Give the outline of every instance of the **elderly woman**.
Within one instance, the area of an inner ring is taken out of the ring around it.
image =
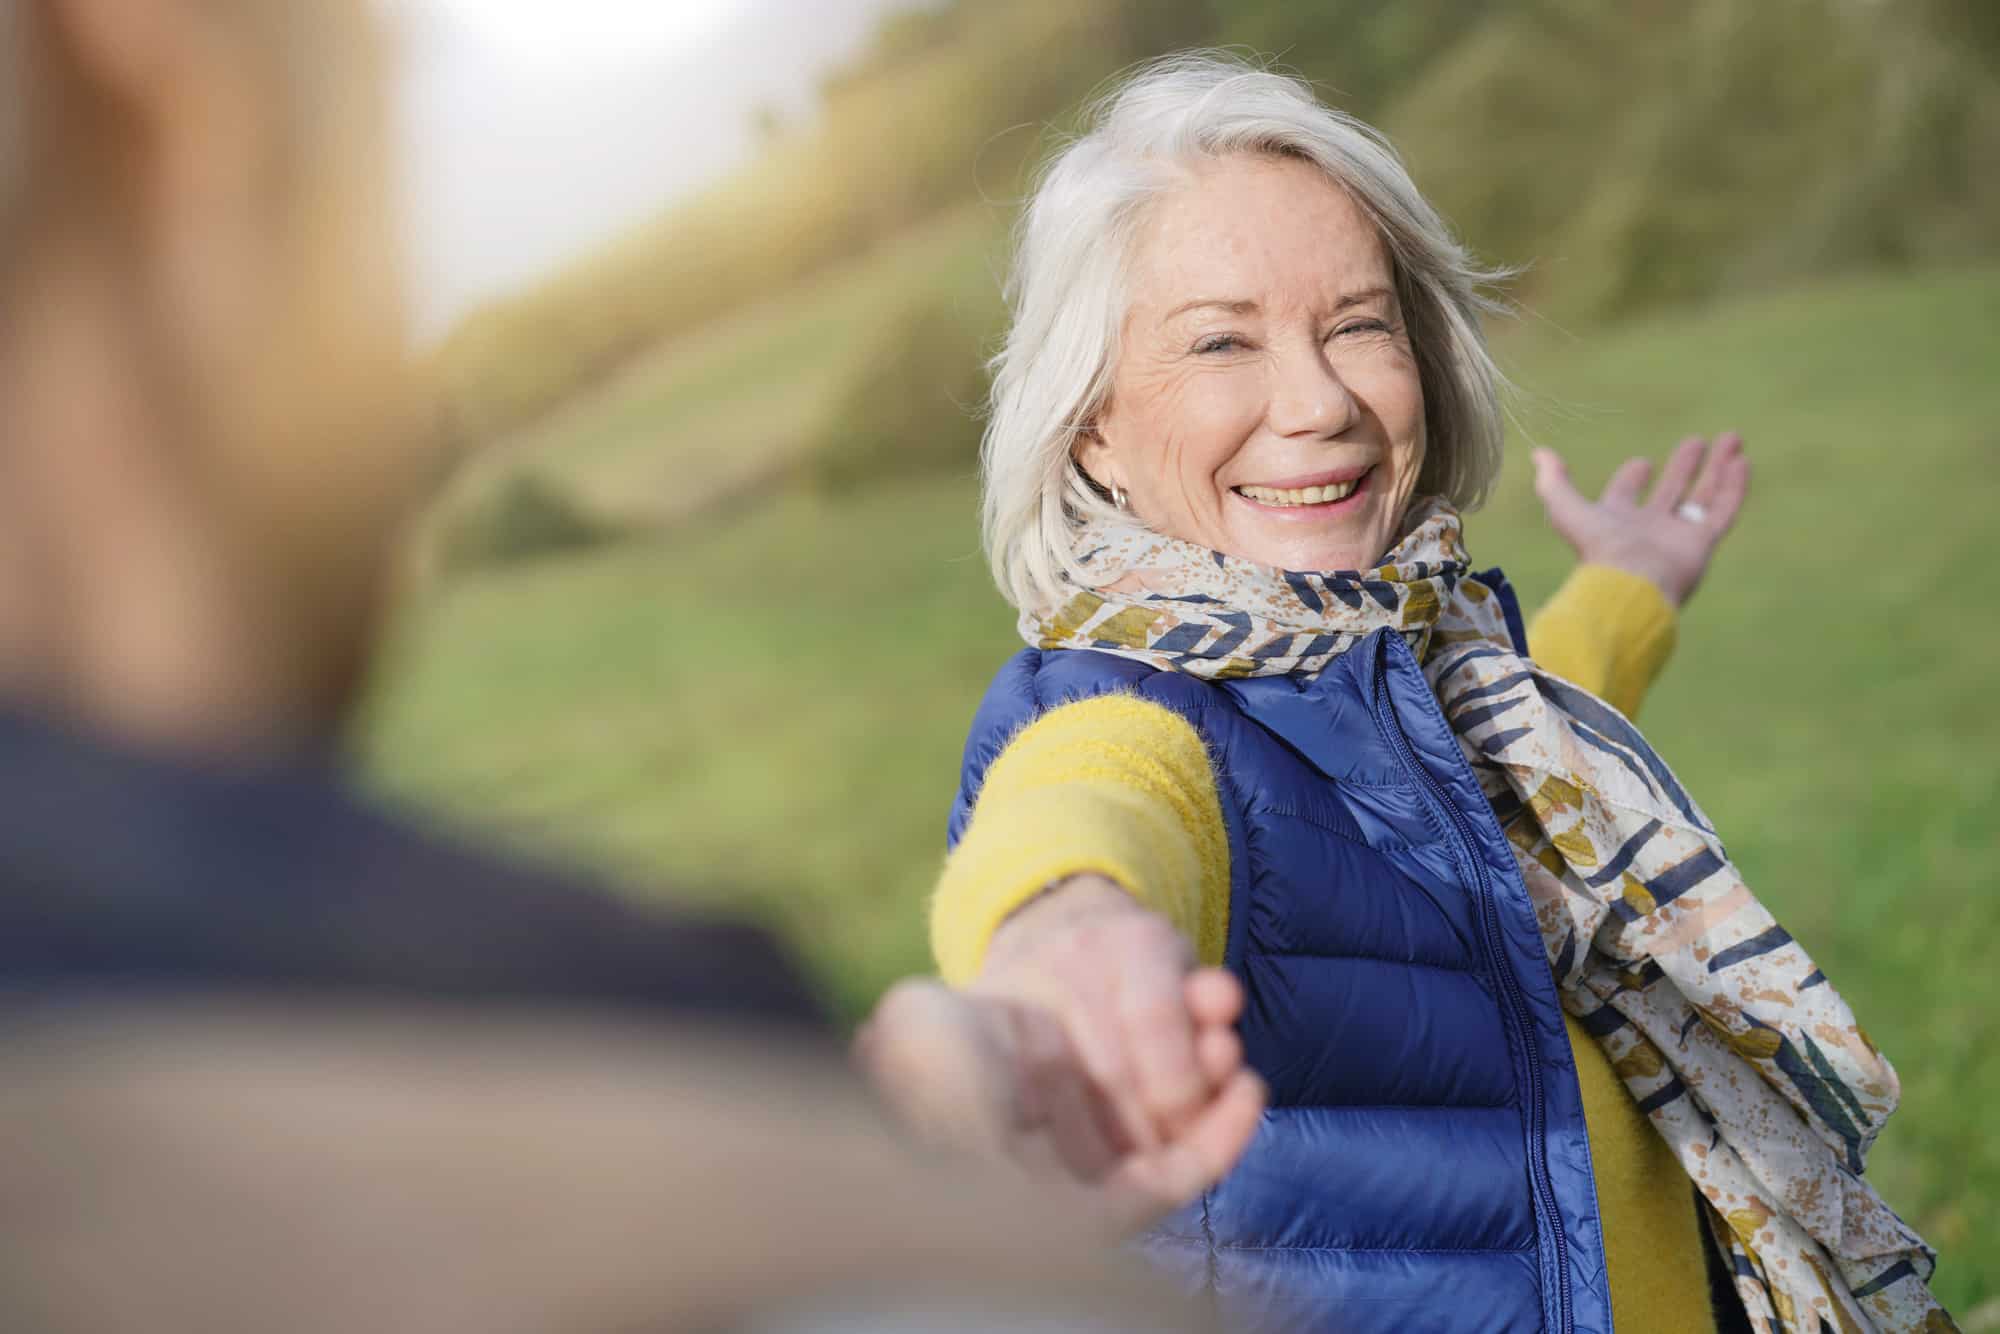
[[[1103,1100],[1104,1116],[1063,1137],[1062,1161],[1085,1177],[1185,1133],[1249,1066],[1268,1084],[1270,1106],[1236,1169],[1152,1233],[1147,1247],[1236,1316],[1311,1328],[1628,1330],[1937,1328],[1948,1321],[1925,1288],[1934,1257],[1861,1180],[1862,1157],[1896,1100],[1896,1078],[1825,977],[1752,896],[1705,817],[1627,718],[1664,655],[1674,614],[1744,490],[1736,441],[1683,446],[1643,504],[1644,465],[1628,465],[1595,507],[1573,493],[1552,456],[1537,458],[1544,500],[1588,562],[1528,634],[1504,579],[1472,571],[1458,516],[1484,495],[1501,461],[1499,379],[1480,333],[1484,279],[1381,139],[1289,78],[1209,57],[1178,57],[1139,72],[1053,162],[1025,214],[986,447],[985,539],[1030,647],[1004,666],[974,720],[933,927],[946,980],[1056,1014]],[[1707,1257],[1733,1299],[1712,1312]]]

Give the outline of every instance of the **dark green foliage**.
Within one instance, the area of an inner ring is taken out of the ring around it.
[[[1948,4],[1860,6],[1825,0],[1697,0],[1684,4],[1611,5],[1591,0],[1527,0],[1495,13],[1389,101],[1379,115],[1427,191],[1487,258],[1532,266],[1521,293],[1530,307],[1568,322],[1597,321],[1834,272],[1961,260],[1993,253],[2000,240],[2000,195],[1989,164],[2000,159],[2000,85],[1979,49],[1977,23]]]
[[[827,417],[809,454],[808,479],[825,488],[845,489],[870,480],[942,474],[969,477],[975,473],[986,384],[983,361],[993,329],[989,320],[944,296],[926,293],[889,321],[867,349]]]
[[[603,545],[625,536],[624,528],[607,518],[594,513],[562,486],[539,472],[523,469],[507,475],[485,495],[448,520],[440,554],[446,567],[455,570],[507,564],[558,553],[578,551]]]
[[[1374,119],[1388,103],[1427,74],[1431,66],[1503,5],[1497,0],[1346,0],[1342,3],[1309,7],[1292,0],[1220,0],[1216,7],[1217,29],[1210,41],[1270,58],[1278,68],[1302,74],[1315,81],[1326,99],[1363,119]]]

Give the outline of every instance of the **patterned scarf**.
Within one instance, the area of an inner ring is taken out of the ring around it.
[[[1936,1256],[1861,1177],[1864,1157],[1900,1096],[1897,1076],[1813,961],[1751,893],[1707,819],[1644,738],[1610,706],[1514,652],[1499,599],[1468,574],[1458,514],[1439,501],[1414,506],[1407,535],[1376,570],[1313,574],[1278,571],[1129,526],[1091,526],[1077,546],[1096,588],[1072,587],[1062,605],[1023,612],[1021,632],[1036,647],[1101,650],[1214,681],[1266,675],[1312,676],[1367,635],[1387,626],[1408,641],[1515,851],[1565,1007],[1593,1037],[1708,1202],[1707,1222],[1731,1264],[1750,1322],[1759,1332],[1937,1331],[1957,1328],[1927,1289]]]

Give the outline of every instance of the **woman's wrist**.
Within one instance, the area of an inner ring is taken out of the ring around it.
[[[1116,881],[1101,873],[1087,872],[1064,876],[1054,881],[1016,907],[995,929],[987,952],[987,962],[1008,950],[1013,942],[1038,934],[1045,928],[1062,929],[1088,918],[1125,911],[1150,911]]]
[[[1600,566],[1643,578],[1657,590],[1672,609],[1679,611],[1693,591],[1694,582],[1683,568],[1646,550],[1607,549],[1580,552],[1580,564]]]

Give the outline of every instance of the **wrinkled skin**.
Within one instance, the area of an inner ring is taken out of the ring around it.
[[[1292,160],[1234,156],[1188,169],[1187,180],[1153,206],[1135,245],[1121,352],[1108,403],[1079,450],[1079,462],[1101,485],[1127,493],[1132,513],[1153,529],[1216,550],[1288,569],[1352,569],[1371,564],[1393,543],[1424,461],[1425,423],[1422,384],[1395,288],[1394,268],[1378,231],[1351,198],[1310,165]],[[1276,506],[1245,496],[1244,487],[1286,488],[1354,480],[1362,485],[1340,504]]]

